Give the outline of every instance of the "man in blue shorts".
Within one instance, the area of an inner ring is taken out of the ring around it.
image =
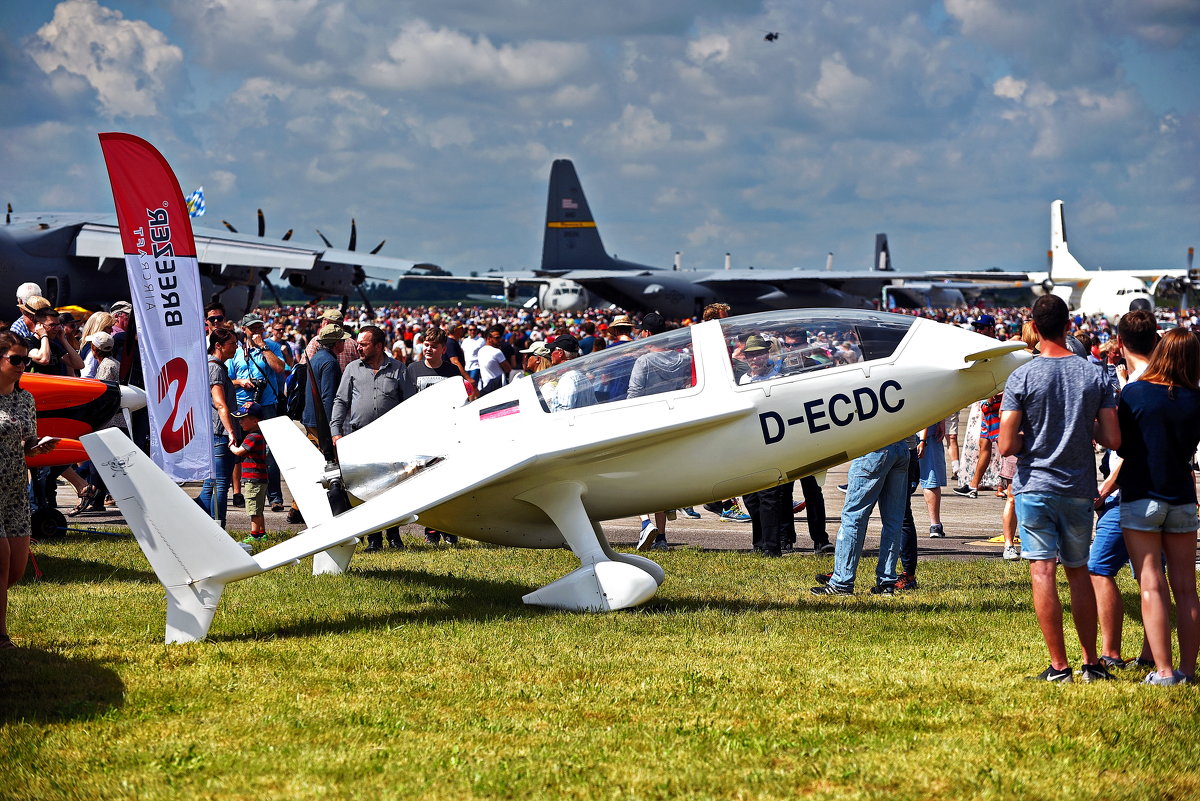
[[[1050,666],[1035,679],[1054,682],[1071,682],[1073,674],[1066,654],[1061,606],[1056,583],[1056,561],[1061,561],[1069,583],[1071,611],[1083,656],[1082,681],[1113,678],[1097,656],[1097,605],[1087,566],[1092,528],[1092,508],[1098,494],[1092,437],[1104,447],[1116,449],[1120,444],[1115,395],[1101,368],[1075,356],[1065,345],[1070,315],[1063,299],[1046,294],[1036,301],[1032,310],[1033,323],[1041,338],[1040,356],[1016,369],[1006,381],[998,442],[1002,454],[1019,458],[1013,480],[1023,557],[1030,562],[1032,593],[1037,620],[1050,655]]]

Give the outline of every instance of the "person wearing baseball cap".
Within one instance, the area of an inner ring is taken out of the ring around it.
[[[551,365],[552,352],[550,347],[543,341],[535,341],[528,348],[518,351],[522,354],[526,354],[523,375],[530,375],[545,369]]]
[[[243,342],[235,356],[227,364],[231,380],[236,389],[236,402],[240,405],[252,401],[261,406],[259,419],[272,419],[280,414],[280,405],[283,399],[283,375],[286,369],[281,346],[265,338],[265,325],[262,316],[252,312],[241,318]],[[266,462],[266,488],[267,500],[274,512],[284,511],[283,498],[280,472],[273,456],[268,452]],[[240,488],[241,473],[235,469],[234,489]],[[234,492],[234,504],[245,500],[245,493]]]

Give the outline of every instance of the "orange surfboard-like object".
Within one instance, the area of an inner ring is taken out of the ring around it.
[[[55,376],[39,374],[27,374],[20,379],[20,386],[33,394],[37,416],[37,433],[39,437],[50,436],[62,439],[50,453],[28,458],[26,463],[31,467],[38,467],[71,464],[88,458],[78,439],[83,435],[104,427],[120,409],[121,397],[119,384],[93,379]]]

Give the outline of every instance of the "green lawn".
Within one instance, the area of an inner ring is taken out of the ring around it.
[[[1023,567],[996,560],[925,564],[919,591],[894,598],[812,598],[806,589],[831,560],[800,556],[770,561],[743,554],[681,550],[659,557],[669,576],[650,609],[604,615],[562,613],[525,607],[519,596],[577,566],[565,551],[524,551],[475,546],[435,550],[410,539],[410,550],[357,556],[349,576],[313,578],[308,562],[229,586],[204,644],[163,646],[163,593],[132,538],[77,536],[35,549],[45,578],[25,581],[11,595],[10,629],[24,650],[0,653],[0,799],[317,798],[853,798],[1195,799],[1200,793],[1200,690],[1140,687],[1138,674],[1102,685],[1051,686],[1020,681],[1046,666]],[[1126,651],[1135,651],[1141,635],[1132,583],[1123,583],[1133,618],[1126,625]],[[865,565],[859,588],[870,585],[874,561]]]

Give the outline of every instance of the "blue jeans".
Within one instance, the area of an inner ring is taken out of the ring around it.
[[[851,462],[847,492],[836,542],[835,565],[830,585],[839,590],[852,591],[871,513],[878,501],[883,525],[876,572],[877,584],[894,584],[897,578],[895,570],[908,487],[909,450],[903,440],[857,458]]]
[[[213,435],[213,443],[215,476],[204,481],[197,503],[217,521],[222,528],[226,528],[227,508],[227,498],[235,460],[228,446],[228,438],[223,435]]]

